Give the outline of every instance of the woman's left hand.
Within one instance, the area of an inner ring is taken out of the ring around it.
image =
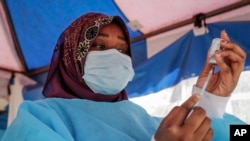
[[[221,39],[222,39],[220,44],[223,49],[224,50],[216,51],[214,57],[220,70],[219,72],[213,73],[213,74],[207,86],[206,91],[214,94],[219,96],[223,96],[225,97],[230,96],[230,95],[235,88],[238,82],[241,73],[244,67],[244,65],[246,57],[246,53],[236,44],[230,41],[230,40],[226,32],[223,30],[221,33]],[[197,81],[196,86],[201,88],[203,85],[207,77],[210,70],[213,69],[213,65],[209,64],[208,61],[209,58],[207,58],[206,64]]]

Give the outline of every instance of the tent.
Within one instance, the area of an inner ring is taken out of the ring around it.
[[[20,77],[24,77],[27,81],[25,85],[32,85],[26,87],[23,91],[25,99],[35,100],[42,97],[41,92],[43,84],[46,78],[46,73],[49,67],[51,55],[58,37],[63,30],[76,18],[89,11],[121,16],[127,24],[131,38],[133,59],[133,64],[136,71],[135,79],[127,88],[130,98],[139,104],[147,108],[150,113],[158,115],[165,115],[172,105],[180,103],[186,96],[190,88],[195,82],[196,77],[199,73],[203,64],[204,57],[206,56],[205,52],[209,46],[213,37],[219,37],[219,30],[226,29],[233,38],[243,46],[249,56],[249,50],[250,45],[249,40],[250,4],[250,0],[211,0],[207,1],[197,0],[176,1],[164,0],[130,0],[126,1],[122,0],[60,0],[26,0],[22,1],[8,0],[1,0],[0,7],[0,80],[1,95],[8,93],[8,86],[13,73],[21,73]],[[237,90],[237,96],[231,102],[228,107],[229,111],[250,123],[250,120],[245,108],[237,109],[240,107],[247,107],[246,104],[250,102],[250,97],[246,95],[250,88],[246,82],[249,75],[249,57],[246,59],[246,65]],[[202,26],[199,30],[195,30],[194,24],[198,14],[205,16],[206,27]],[[202,37],[205,41],[204,48],[197,49],[193,46],[186,46],[195,40],[200,41]],[[199,53],[201,59],[196,59],[197,50],[203,50],[203,54]],[[208,34],[201,34],[200,31],[208,29]],[[187,59],[187,63],[180,63]],[[186,56],[187,52],[192,55]],[[156,100],[159,104],[155,106]],[[167,103],[171,105],[166,107]]]

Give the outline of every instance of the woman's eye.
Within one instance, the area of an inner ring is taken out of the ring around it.
[[[116,49],[121,53],[122,53],[126,55],[129,55],[128,50],[120,49]]]
[[[93,47],[98,48],[100,50],[105,50],[106,49],[105,45],[93,45]]]

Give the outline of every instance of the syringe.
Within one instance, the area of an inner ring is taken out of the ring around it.
[[[214,64],[213,66],[209,72],[207,77],[203,85],[200,93],[201,98],[205,92],[205,91],[207,87],[208,83],[210,80],[212,76],[214,68]],[[193,111],[191,111],[186,118],[186,119],[189,118],[189,117]],[[198,105],[200,103],[198,102],[197,102],[194,107]]]

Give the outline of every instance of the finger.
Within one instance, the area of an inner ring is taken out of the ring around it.
[[[222,39],[226,41],[230,42],[230,39],[228,35],[225,30],[222,30],[221,33],[221,39]]]
[[[162,121],[160,126],[164,127],[173,125],[175,120],[175,118],[179,116],[179,111],[180,107],[178,106],[177,106],[173,108],[163,120],[164,121]]]
[[[238,63],[240,65],[244,65],[245,59],[243,58],[238,54],[237,54],[231,50],[223,50],[225,51],[221,51],[220,54],[221,57],[227,59],[231,64],[234,63]]]
[[[194,107],[199,100],[200,99],[200,95],[198,94],[194,94],[182,104],[179,109],[179,116],[175,118],[175,124],[180,125],[182,125],[185,120],[186,119],[188,115]]]
[[[238,54],[244,58],[246,57],[246,54],[244,50],[240,48],[237,44],[231,42],[229,37],[225,30],[224,29],[221,33],[222,43],[221,41],[221,46],[224,48],[231,49]]]
[[[203,122],[206,117],[206,112],[200,107],[195,107],[192,112],[192,113],[186,121],[184,125],[183,126],[185,129],[190,131],[190,133],[193,133],[198,130],[200,126],[201,126]]]
[[[211,69],[213,69],[213,65],[209,63],[208,62],[210,58],[208,56],[204,67],[201,73],[201,77],[202,76],[206,77]]]
[[[177,106],[173,108],[170,112],[167,117],[164,118],[161,124],[163,124],[160,126],[170,126],[174,125],[178,126],[182,125],[186,118],[188,114],[195,105],[199,100],[200,99],[200,95],[196,94],[193,95],[180,106]]]
[[[220,53],[221,57],[226,58],[229,60],[230,60],[230,64],[229,64],[230,66],[227,67],[230,67],[231,65],[231,71],[231,72],[234,78],[238,78],[240,75],[242,71],[244,66],[244,62],[245,62],[243,58],[237,54],[233,53],[235,52],[229,51],[224,51]]]
[[[221,41],[221,45],[224,49],[228,50],[227,49],[231,50],[237,54],[242,58],[245,59],[246,58],[246,54],[245,51],[236,44],[231,42],[227,42],[223,40]]]
[[[208,75],[211,69],[212,70],[214,71],[214,65],[210,64],[209,61],[211,56],[207,55],[207,59],[205,65],[204,65],[202,70],[199,76],[199,80],[197,81],[196,86],[201,87],[202,87],[203,83]]]
[[[205,139],[205,137],[210,129],[211,125],[211,119],[207,118],[203,118],[205,119],[203,120],[201,125],[199,127],[195,132],[195,136],[199,138],[200,138],[201,141],[204,137]]]
[[[230,68],[224,61],[221,54],[223,53],[220,51],[216,51],[214,57],[216,61],[221,73],[220,73],[222,77],[225,81],[223,82],[228,82],[233,79],[231,79],[232,77],[231,70]]]
[[[211,141],[214,134],[213,130],[210,128],[203,139],[201,140],[204,141]]]
[[[188,114],[193,108],[199,100],[200,99],[200,95],[198,94],[194,94],[188,98],[181,106]]]

